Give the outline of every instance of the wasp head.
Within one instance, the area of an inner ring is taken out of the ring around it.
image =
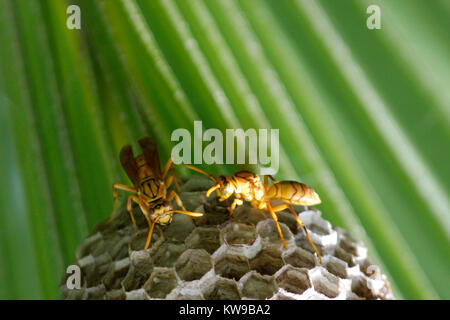
[[[151,217],[152,220],[157,219],[157,223],[161,225],[166,225],[170,223],[171,223],[173,214],[173,205],[168,202],[164,203],[161,203],[156,205],[152,208],[152,212]]]
[[[217,195],[219,199],[219,201],[223,201],[227,199],[232,196],[235,191],[235,186],[231,179],[225,176],[219,176],[217,179],[217,184],[213,187],[209,190],[212,190],[206,195],[208,196],[212,191],[217,190]]]

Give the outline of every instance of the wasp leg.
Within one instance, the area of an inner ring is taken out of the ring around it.
[[[145,217],[147,221],[149,226],[149,230],[146,242],[144,249],[146,249],[149,247],[153,231],[154,225],[157,221],[159,218],[154,219],[156,220],[151,220],[149,213],[149,210],[147,206],[141,199],[134,195],[129,196],[129,211],[130,215],[132,218],[135,230],[136,230],[136,225],[133,214],[132,215],[131,204],[131,200],[132,200],[139,204],[141,210]]]
[[[181,189],[177,181],[177,179],[176,172],[171,173],[165,182],[166,187],[167,189],[174,183],[178,193],[181,193]]]
[[[181,189],[178,183],[176,173],[174,166],[173,160],[170,156],[169,158],[163,169],[162,173],[161,174],[162,178],[164,179],[167,174],[170,170],[173,170],[173,172],[168,178],[166,182],[166,185],[168,189],[172,182],[174,183],[176,188],[178,192],[181,192]]]
[[[184,210],[185,212],[186,210],[186,209],[183,204],[177,193],[173,190],[169,193],[169,194],[166,199],[167,201],[171,201],[174,197],[178,206]]]
[[[281,229],[279,225],[278,218],[274,210],[268,201],[266,201],[266,204],[269,211],[273,219],[274,220],[275,220],[277,228],[280,238],[282,241],[283,245],[285,249],[287,248],[287,244],[286,243],[283,234],[282,235]]]
[[[252,203],[251,203],[253,207],[258,208],[260,210],[266,209],[267,207],[267,203],[270,201],[252,201]]]
[[[138,191],[133,187],[121,184],[116,183],[114,184],[113,185],[113,211],[109,219],[108,218],[107,224],[111,223],[114,218],[116,211],[116,205],[117,199],[119,196],[118,190],[122,190],[136,193]]]
[[[299,218],[297,213],[295,212],[291,206],[287,204],[283,204],[275,207],[272,209],[276,212],[288,209],[294,217],[299,225],[302,227],[309,242],[313,248],[317,255],[320,263],[321,265],[322,261],[321,256],[318,250],[310,237],[306,227],[302,220]]]
[[[264,188],[266,191],[269,187],[268,178],[270,178],[271,179],[273,183],[278,183],[279,181],[275,179],[272,175],[265,175],[264,178]]]
[[[132,201],[133,201],[139,204],[140,208],[146,219],[148,223],[149,227],[149,232],[147,238],[146,244],[144,249],[148,248],[150,244],[151,238],[153,232],[154,224],[157,222],[158,218],[152,221],[149,214],[148,209],[145,203],[138,197],[134,195],[130,195],[128,199],[127,208],[133,223],[134,228],[135,232],[137,228],[134,216],[132,210]]]
[[[132,201],[136,202],[136,203],[140,204],[140,200],[137,196],[133,195],[131,195],[128,197],[127,206],[127,211],[128,211],[132,221],[135,232],[137,229],[136,221],[135,220],[132,209]]]
[[[231,218],[234,210],[236,207],[237,206],[241,206],[243,204],[243,200],[238,198],[235,198],[232,203],[229,211],[229,218]]]
[[[156,219],[151,221],[148,217],[149,226],[149,230],[146,242],[144,249],[147,249],[149,246],[151,242],[152,235],[154,227],[157,222],[159,218],[160,217],[154,218]]]
[[[174,168],[172,156],[171,158],[170,156],[164,167],[162,172],[161,173],[162,178],[164,178],[166,174],[167,174],[169,170]]]
[[[132,209],[132,201],[137,202],[140,207],[141,210],[149,224],[150,226],[151,221],[148,210],[147,206],[140,198],[135,195],[130,195],[128,199],[127,205],[127,209],[129,213],[133,223],[134,229],[136,232],[137,228],[136,222],[135,220]]]

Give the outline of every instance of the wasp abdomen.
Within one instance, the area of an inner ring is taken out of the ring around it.
[[[311,188],[304,184],[294,181],[281,181],[271,186],[268,190],[266,194],[267,198],[276,198],[291,204],[298,205],[303,205],[310,206],[322,203],[321,202],[319,195]]]

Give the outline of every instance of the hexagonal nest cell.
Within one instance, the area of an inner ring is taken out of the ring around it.
[[[78,289],[68,289],[66,283],[69,275],[64,275],[60,286],[63,299],[98,299],[117,300],[130,299],[134,300],[151,299],[393,299],[389,283],[378,267],[371,264],[367,257],[367,249],[359,242],[351,238],[347,231],[333,226],[321,217],[321,213],[316,210],[305,210],[299,213],[299,217],[305,224],[322,257],[321,265],[302,228],[298,228],[295,221],[290,214],[283,212],[278,213],[281,230],[288,245],[285,250],[278,235],[275,223],[266,211],[253,208],[245,204],[237,208],[230,219],[226,207],[213,195],[207,199],[204,192],[212,185],[210,181],[200,176],[190,177],[183,185],[180,196],[187,210],[204,213],[203,217],[191,218],[182,214],[175,214],[172,223],[164,227],[156,225],[152,238],[151,246],[144,250],[148,227],[147,222],[137,206],[133,208],[139,230],[135,232],[124,205],[110,225],[105,222],[98,224],[90,235],[83,240],[76,250],[74,265],[79,265],[82,276],[82,287]]]

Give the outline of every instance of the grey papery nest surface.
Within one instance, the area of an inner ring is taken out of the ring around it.
[[[311,209],[300,212],[299,217],[305,224],[313,241],[322,255],[322,265],[318,260],[304,233],[290,213],[282,212],[278,214],[280,225],[288,246],[285,250],[278,235],[275,223],[267,212],[245,205],[237,208],[230,220],[224,203],[219,203],[214,195],[206,199],[205,191],[212,185],[208,179],[201,176],[190,177],[182,186],[181,198],[187,210],[204,213],[203,217],[193,218],[180,214],[175,214],[172,223],[165,227],[155,226],[152,241],[149,249],[143,251],[149,226],[139,208],[135,205],[134,212],[139,229],[136,233],[124,205],[111,224],[100,223],[93,231],[77,248],[75,264],[81,267],[82,275],[82,288],[70,290],[65,286],[67,275],[62,278],[61,289],[63,299],[393,299],[389,283],[378,267],[369,262],[366,249],[361,242],[353,240],[345,230],[333,226],[322,218],[319,211]]]

